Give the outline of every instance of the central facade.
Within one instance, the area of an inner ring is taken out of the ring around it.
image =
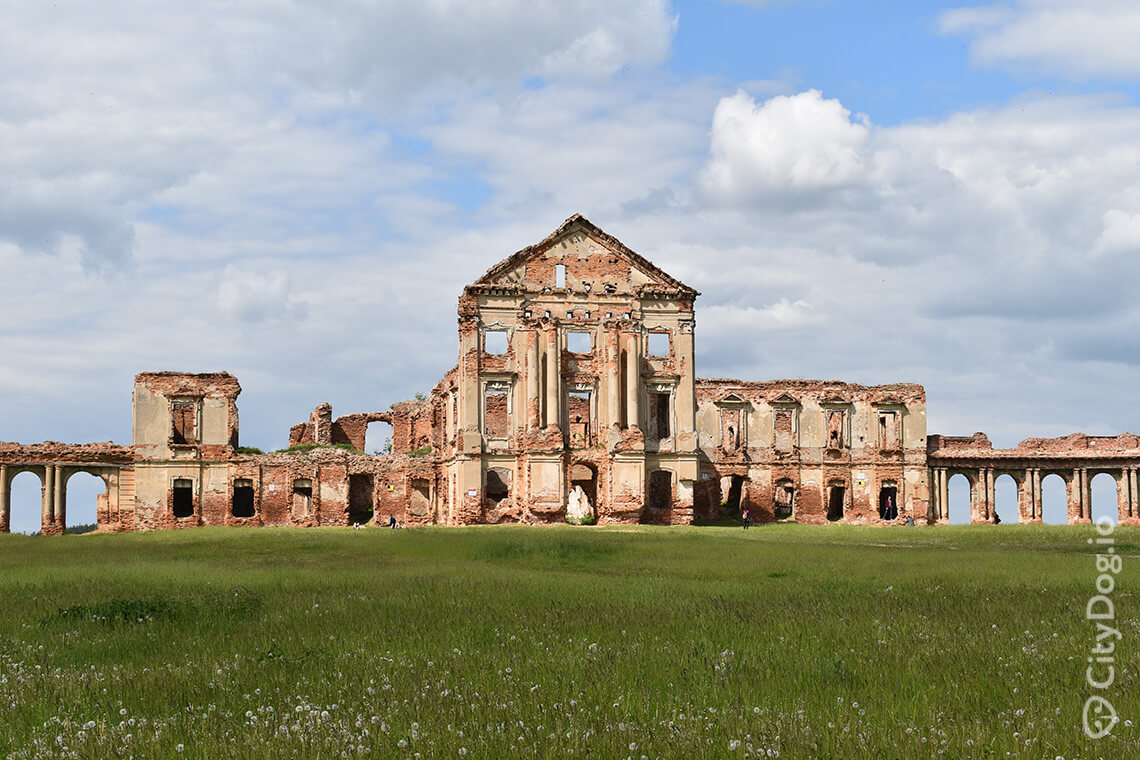
[[[442,471],[447,491],[448,523],[561,520],[570,503],[604,521],[691,522],[700,467],[693,354],[693,303],[698,294],[577,215],[544,240],[504,260],[464,290],[459,301],[459,363],[433,391],[445,407]]]

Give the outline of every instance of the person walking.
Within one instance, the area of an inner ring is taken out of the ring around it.
[[[748,507],[744,507],[742,511],[743,527],[746,530],[750,525],[750,511]]]
[[[394,513],[390,513],[388,520],[388,527],[393,530],[397,528],[397,522]]]

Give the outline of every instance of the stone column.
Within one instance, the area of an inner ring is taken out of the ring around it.
[[[0,464],[0,532],[9,532],[10,528],[10,500],[8,474],[7,465]]]
[[[1073,471],[1071,480],[1068,485],[1067,514],[1067,522],[1071,524],[1079,522],[1082,511],[1082,505],[1083,487],[1081,475],[1082,470],[1076,467]]]
[[[57,465],[55,468],[55,476],[53,510],[53,525],[62,532],[65,525],[66,497],[62,466]]]
[[[1118,524],[1122,522],[1127,518],[1131,505],[1130,483],[1131,479],[1130,474],[1130,468],[1125,467],[1121,469],[1120,477],[1116,479],[1117,493],[1117,518]]]
[[[986,473],[987,478],[986,489],[986,494],[987,504],[985,516],[988,521],[992,521],[996,513],[996,491],[995,484],[996,480],[993,468],[987,468]]]
[[[1031,520],[1033,493],[1032,471],[1027,469],[1022,473],[1020,481],[1015,478],[1017,485],[1017,508],[1018,522],[1023,523]]]
[[[527,361],[526,405],[527,413],[527,427],[532,430],[540,427],[539,412],[540,408],[539,393],[539,386],[541,370],[541,363],[539,347],[539,332],[536,330],[527,334],[528,341]]]
[[[629,339],[627,378],[627,397],[628,423],[630,427],[635,426],[641,427],[639,410],[640,388],[640,334],[632,334]]]
[[[986,507],[985,502],[987,493],[986,480],[986,472],[985,468],[979,468],[976,472],[974,481],[971,485],[970,514],[970,522],[974,524],[986,522],[985,515]]]
[[[1087,522],[1091,521],[1091,502],[1090,477],[1086,468],[1082,468],[1081,473],[1081,482],[1082,486],[1081,491],[1081,517],[1083,522]]]
[[[42,501],[41,532],[49,532],[52,524],[54,491],[55,471],[55,465],[46,465],[44,468],[44,474],[42,492]]]
[[[621,422],[620,376],[621,369],[620,334],[616,328],[610,326],[606,334],[607,348],[607,361],[605,365],[607,371],[604,374],[607,391],[608,415],[601,424],[607,429],[616,424],[620,426]]]
[[[948,522],[949,518],[949,497],[948,488],[949,474],[946,468],[941,468],[940,497],[941,513],[939,517],[940,520]]]
[[[1032,519],[1036,522],[1042,522],[1043,516],[1042,475],[1040,469],[1033,469],[1033,510]]]
[[[560,426],[561,420],[560,375],[561,367],[558,328],[552,324],[546,335],[547,361],[546,394],[546,406],[547,412],[545,422],[547,426]]]
[[[1134,519],[1140,516],[1140,501],[1137,500],[1140,495],[1140,476],[1136,467],[1132,467],[1129,472],[1130,474],[1129,480],[1130,506],[1129,517]]]

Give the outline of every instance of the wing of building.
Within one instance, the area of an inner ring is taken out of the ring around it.
[[[335,417],[326,403],[290,430],[290,449],[266,455],[238,447],[237,380],[229,374],[143,373],[135,378],[132,445],[0,444],[0,529],[8,530],[12,476],[30,470],[42,479],[42,532],[61,533],[66,525],[66,483],[74,472],[94,472],[108,484],[97,510],[101,530],[139,530],[210,525],[344,525],[395,520],[401,524],[555,523],[572,522],[684,524],[749,512],[753,521],[842,522],[881,524],[948,521],[947,478],[961,471],[971,483],[971,516],[976,523],[993,520],[993,478],[1008,471],[1019,484],[1019,512],[1025,522],[1041,520],[1040,478],[1056,471],[1070,484],[1070,522],[1089,520],[1088,477],[1104,470],[1117,478],[1120,520],[1136,523],[1140,438],[1125,435],[1105,440],[1098,449],[1092,436],[1027,441],[1014,450],[994,450],[982,438],[927,437],[925,389],[914,383],[867,386],[838,381],[697,379],[694,371],[695,305],[698,293],[577,214],[543,240],[504,259],[464,289],[458,300],[458,362],[424,398],[393,405],[389,410]],[[391,451],[363,453],[369,422],[392,424]]]

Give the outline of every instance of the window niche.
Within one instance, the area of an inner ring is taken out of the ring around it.
[[[837,452],[850,449],[850,404],[844,400],[830,400],[821,403],[824,419],[825,441],[825,448],[829,451]]]
[[[785,478],[777,481],[774,496],[774,516],[776,520],[790,519],[794,512],[795,490],[794,484],[792,480]]]
[[[198,441],[197,431],[198,399],[176,399],[171,402],[171,428],[170,443],[176,445],[196,445]]]
[[[308,479],[296,479],[293,483],[293,512],[295,517],[302,518],[310,516],[312,509],[312,498],[313,492],[312,485],[312,481]]]
[[[592,443],[591,433],[592,429],[591,421],[593,416],[592,411],[592,390],[585,386],[576,386],[567,393],[567,411],[569,426],[570,448],[580,449],[589,447]]]
[[[484,432],[488,439],[505,439],[509,436],[510,428],[510,384],[506,382],[487,382],[484,387],[484,410]]]
[[[671,404],[672,395],[669,390],[659,389],[652,389],[648,395],[648,419],[649,425],[648,438],[659,441],[667,439],[671,436],[671,419],[672,415]]]
[[[582,331],[575,331],[567,333],[567,351],[571,353],[580,354],[590,354],[593,350],[591,333]]]
[[[647,352],[648,356],[658,358],[666,358],[670,356],[671,350],[671,336],[669,332],[665,331],[652,331],[648,333],[647,348]]]
[[[507,330],[495,329],[488,329],[484,331],[483,339],[484,341],[484,353],[490,355],[501,356],[507,354],[509,349],[509,338]]]
[[[897,410],[880,410],[877,415],[877,427],[878,447],[884,451],[898,451],[901,447],[901,440],[899,420],[901,416]]]
[[[554,287],[558,289],[563,289],[566,287],[567,269],[566,264],[555,264],[555,282]]]
[[[232,516],[236,518],[251,518],[255,516],[255,497],[252,479],[238,478],[233,481],[233,492],[231,510]]]
[[[718,447],[727,453],[732,454],[746,446],[747,436],[748,411],[751,405],[746,399],[735,393],[731,393],[727,396],[716,402],[720,423],[720,434]]]
[[[778,453],[791,453],[797,449],[799,444],[799,418],[800,406],[798,401],[789,395],[785,394],[771,402],[773,426],[773,448]]]
[[[180,519],[192,517],[195,511],[193,481],[187,478],[175,478],[172,484],[172,508],[173,516]]]

